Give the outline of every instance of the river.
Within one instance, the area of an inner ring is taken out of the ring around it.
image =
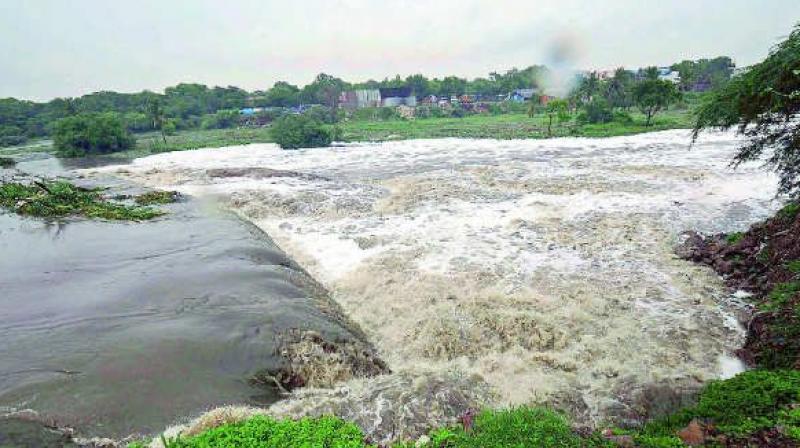
[[[285,151],[269,144],[169,153],[138,159],[130,167],[103,169],[154,187],[176,189],[191,195],[220,199],[271,236],[279,246],[331,291],[333,298],[367,335],[394,372],[398,390],[432,381],[448,383],[460,396],[479,395],[481,405],[549,404],[568,409],[580,422],[595,423],[610,417],[623,419],[648,407],[647,392],[662,386],[677,388],[736,373],[743,366],[727,354],[742,343],[743,331],[730,305],[735,300],[710,270],[676,258],[672,251],[686,229],[710,232],[740,230],[775,211],[776,177],[751,164],[734,171],[728,165],[739,141],[732,133],[706,134],[691,148],[689,132],[680,130],[604,139],[569,138],[519,141],[444,139],[343,145],[335,148]],[[273,407],[273,412],[294,415],[333,412],[347,416],[369,415],[359,420],[369,433],[385,436],[387,426],[379,409],[414,401],[399,391],[390,394],[390,380],[356,380],[341,387],[362,392],[362,403],[343,401],[335,392],[306,390]]]

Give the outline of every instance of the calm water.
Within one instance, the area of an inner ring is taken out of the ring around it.
[[[79,221],[52,223],[0,213],[0,411],[34,409],[45,421],[76,428],[82,436],[124,436],[134,433],[156,433],[172,422],[215,406],[232,403],[268,404],[278,398],[271,392],[249,386],[246,379],[259,370],[277,366],[275,335],[293,328],[312,329],[331,339],[353,339],[353,333],[333,315],[324,313],[319,305],[326,300],[324,292],[300,270],[258,229],[219,209],[211,202],[190,201],[168,206],[169,215],[149,223],[124,223]],[[59,173],[59,165],[51,160],[41,160],[20,166],[28,171]]]

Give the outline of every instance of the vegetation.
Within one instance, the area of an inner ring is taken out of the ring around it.
[[[140,205],[162,205],[177,202],[181,195],[175,191],[160,191],[153,191],[141,194],[134,198],[134,202]]]
[[[800,122],[796,119],[800,110],[800,25],[798,25],[786,40],[776,46],[765,60],[751,67],[741,75],[735,77],[724,87],[710,96],[697,112],[694,128],[695,139],[702,130],[709,128],[729,129],[735,127],[739,133],[747,137],[747,141],[740,149],[734,160],[735,165],[748,161],[757,160],[767,151],[772,151],[766,162],[780,175],[779,191],[796,197],[800,196]]]
[[[760,431],[778,427],[790,438],[796,438],[800,425],[795,405],[800,402],[800,371],[790,370],[769,371],[765,370],[755,370],[742,373],[728,380],[710,382],[704,389],[699,398],[697,405],[681,410],[669,416],[646,424],[642,430],[632,433],[636,442],[642,447],[679,447],[684,446],[677,435],[678,431],[685,427],[693,420],[698,419],[713,425],[712,437],[723,436],[726,440],[745,439]]]
[[[93,113],[72,116],[59,120],[56,124],[54,135],[54,145],[58,156],[65,157],[76,157],[117,152],[133,148],[135,140],[131,133],[124,126],[114,113],[105,113],[99,114]]]
[[[679,99],[679,94],[671,81],[656,79],[646,79],[634,86],[632,95],[633,101],[639,109],[646,117],[646,126],[650,126],[653,116]]]
[[[765,431],[779,431],[770,437],[800,441],[800,371],[792,370],[755,370],[742,373],[730,379],[709,382],[702,390],[695,405],[687,407],[665,417],[649,422],[637,430],[612,429],[611,435],[576,433],[565,415],[543,408],[523,407],[501,410],[486,410],[476,415],[465,414],[460,425],[435,429],[418,441],[399,441],[393,448],[487,448],[547,447],[570,448],[616,447],[621,439],[622,446],[635,446],[643,448],[674,448],[686,446],[679,433],[693,421],[702,422],[704,442],[709,447],[739,441],[735,446],[746,446],[741,441],[752,440]],[[257,416],[243,422],[227,424],[209,430],[194,437],[165,440],[168,448],[208,448],[307,447],[315,446],[372,448],[358,427],[334,417],[308,418],[297,420],[279,420],[264,416]]]
[[[22,215],[49,218],[56,218],[68,216],[81,216],[92,218],[115,220],[132,220],[137,221],[151,219],[164,214],[160,211],[146,207],[135,207],[113,202],[103,199],[99,191],[81,188],[64,181],[41,182],[36,181],[28,185],[20,183],[5,183],[0,186],[0,206]]]
[[[356,448],[364,447],[364,436],[357,426],[332,417],[325,417],[317,419],[306,418],[298,420],[278,420],[265,416],[256,416],[244,422],[225,425],[211,429],[195,437],[168,441],[168,448],[198,448],[217,447],[244,448],[248,447],[271,448],[308,447]]]
[[[272,127],[272,135],[276,143],[283,149],[293,149],[315,147],[324,147],[329,146],[333,138],[333,133],[326,125],[310,116],[306,115],[288,115],[281,118],[274,123]]]

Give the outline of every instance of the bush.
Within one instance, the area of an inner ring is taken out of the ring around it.
[[[272,127],[271,132],[274,139],[279,146],[284,149],[293,149],[313,147],[326,147],[330,145],[333,137],[332,132],[321,122],[307,115],[287,115],[275,121]]]
[[[204,115],[201,122],[201,129],[224,129],[236,126],[239,122],[240,115],[237,110],[220,110],[216,112],[217,113]]]
[[[613,121],[620,123],[626,124],[630,124],[633,123],[633,119],[629,113],[624,111],[615,111],[613,114]]]
[[[56,123],[54,134],[54,145],[56,149],[56,154],[61,157],[78,157],[96,154],[103,154],[121,151],[133,148],[136,140],[115,113],[87,113],[63,118]]]
[[[579,115],[579,119],[583,119],[585,123],[595,124],[600,123],[607,123],[612,121],[614,117],[611,108],[605,100],[601,98],[595,98],[584,106],[584,113]]]

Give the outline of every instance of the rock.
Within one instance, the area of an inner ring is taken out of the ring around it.
[[[704,444],[706,439],[706,432],[703,426],[695,419],[690,422],[687,427],[678,432],[678,436],[684,444],[691,446],[700,446]]]

